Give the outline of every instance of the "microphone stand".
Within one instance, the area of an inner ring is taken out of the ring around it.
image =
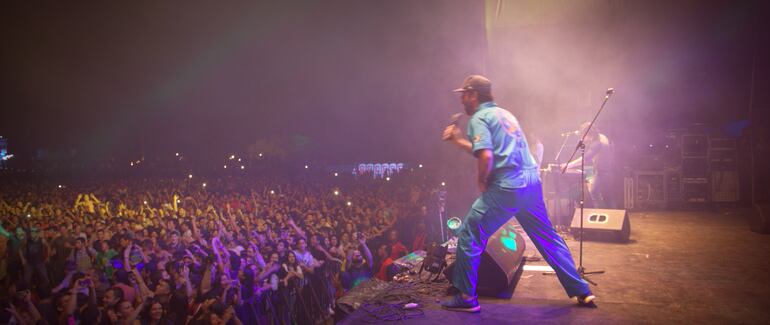
[[[585,186],[585,146],[584,141],[598,117],[604,108],[607,102],[614,91],[614,88],[609,88],[606,93],[605,97],[599,109],[590,123],[588,127],[584,130],[581,138],[578,142],[573,152],[567,162],[572,161],[579,150],[581,157],[580,175],[581,191],[579,203],[580,211],[579,246],[579,261],[578,272],[583,279],[593,285],[598,285],[587,277],[587,275],[596,274],[602,274],[606,272],[603,270],[588,272],[583,265],[583,241],[584,219]],[[563,168],[561,172],[564,174],[567,170],[568,162]]]
[[[563,136],[564,140],[563,140],[559,150],[554,160],[558,165],[559,161],[559,157],[560,158],[563,151],[566,146],[567,141],[571,138],[569,137],[574,133],[572,132],[567,132],[567,134]]]
[[[564,213],[567,211],[562,211],[561,206],[561,198],[559,194],[561,191],[562,182],[561,177],[553,177],[554,197],[554,209],[555,219],[557,222],[557,226],[556,224],[557,231],[563,231],[563,227],[566,226],[562,224],[564,220]],[[567,132],[566,134],[562,133],[563,140],[560,147],[554,160],[557,165],[560,164],[560,158],[566,146],[568,140],[570,139],[574,132]]]

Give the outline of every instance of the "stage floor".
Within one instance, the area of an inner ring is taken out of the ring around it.
[[[741,212],[658,211],[631,213],[631,242],[624,244],[590,241],[585,241],[583,263],[588,271],[605,270],[605,274],[590,276],[599,285],[591,287],[597,297],[598,309],[576,308],[574,299],[568,299],[555,276],[533,271],[524,271],[511,299],[480,298],[482,311],[477,314],[444,311],[434,300],[425,307],[425,317],[406,320],[406,324],[453,324],[568,323],[621,324],[684,323],[698,324],[713,323],[769,323],[770,319],[770,236],[751,233]],[[371,319],[359,310],[342,321],[341,324],[371,323]],[[576,261],[578,257],[578,241],[565,237]],[[543,261],[526,263],[530,265],[546,265]],[[528,242],[528,250],[533,246]]]

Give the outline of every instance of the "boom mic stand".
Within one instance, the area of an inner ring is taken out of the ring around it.
[[[606,92],[606,94],[602,104],[587,128],[583,132],[581,139],[577,143],[576,147],[567,162],[571,162],[579,150],[581,157],[580,175],[581,191],[579,203],[580,209],[579,248],[579,262],[578,271],[581,277],[588,282],[594,285],[598,285],[587,277],[587,275],[596,274],[602,274],[606,272],[603,270],[588,272],[583,265],[583,241],[584,219],[585,186],[585,147],[584,140],[589,133],[595,122],[605,106],[610,97],[614,92],[614,88],[609,88]],[[562,175],[566,172],[568,164],[565,165],[562,170]]]

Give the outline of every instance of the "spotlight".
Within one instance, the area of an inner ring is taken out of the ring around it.
[[[274,190],[270,190],[270,194],[275,194]]]
[[[455,231],[459,229],[462,224],[462,222],[459,218],[455,217],[453,217],[448,220],[447,221],[447,225],[450,230]]]
[[[189,174],[188,177],[190,179],[194,176],[191,174]]]
[[[261,157],[264,155],[261,153],[260,152],[258,156]]]
[[[335,171],[334,176],[337,177],[338,175],[337,171],[336,173]]]
[[[238,158],[237,161],[240,162],[241,162],[241,158]]]
[[[351,206],[352,204],[352,202],[351,201],[347,201],[346,204],[347,206]]]
[[[227,169],[227,165],[224,165],[223,168],[226,169]]]
[[[174,156],[179,157],[180,154],[178,152],[174,154],[176,155]]]
[[[181,202],[181,200],[178,199],[177,202],[179,205]]]
[[[63,186],[62,185],[58,185],[58,187],[60,190]]]
[[[130,166],[134,167],[132,166],[134,166],[134,162],[130,162]]]
[[[304,168],[307,169],[310,167],[307,165],[305,165]]]
[[[441,186],[445,186],[445,182],[441,182]]]
[[[235,159],[235,155],[234,154],[230,156],[229,159],[231,160]]]
[[[386,177],[386,181],[390,181],[390,177]]]
[[[419,168],[423,168],[423,165],[421,164],[418,165]]]
[[[147,205],[149,203],[146,201],[147,200],[143,201],[143,204]]]
[[[206,182],[202,183],[202,187],[204,188],[208,185],[205,183]]]
[[[245,167],[246,166],[242,165],[241,164],[240,169],[244,170],[242,169],[245,169]]]
[[[338,196],[339,195],[339,191],[337,190],[336,190],[332,193],[336,196]]]

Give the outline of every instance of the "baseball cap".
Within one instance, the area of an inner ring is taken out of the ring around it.
[[[491,94],[491,84],[490,80],[483,76],[479,75],[470,75],[464,79],[464,81],[461,87],[457,89],[453,90],[453,92],[462,92],[469,91],[473,90],[483,94]]]

